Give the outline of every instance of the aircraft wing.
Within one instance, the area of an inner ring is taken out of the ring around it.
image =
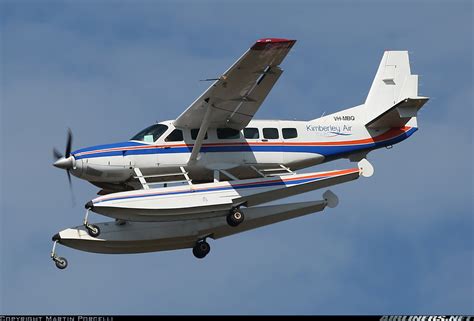
[[[259,40],[248,50],[218,79],[173,122],[176,127],[193,128],[200,128],[206,115],[206,108],[210,108],[207,122],[209,128],[228,127],[239,130],[245,127],[250,121],[276,82],[283,71],[278,67],[297,40],[269,38]]]
[[[208,128],[232,128],[238,130],[242,129],[249,123],[283,71],[279,66],[297,40],[274,38],[268,38],[259,40],[248,50],[221,76],[174,121],[174,125],[179,128],[200,128],[188,163],[196,161],[206,132]]]

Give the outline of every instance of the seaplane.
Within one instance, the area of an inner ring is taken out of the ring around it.
[[[368,152],[385,147],[389,148],[411,136],[417,129],[417,113],[430,98],[418,95],[418,75],[411,74],[408,51],[385,51],[366,99],[362,104],[314,119],[304,121],[252,119],[283,72],[280,66],[297,40],[281,38],[265,38],[256,41],[233,65],[217,78],[204,79],[213,83],[176,119],[156,123],[143,129],[127,141],[72,150],[72,134],[69,130],[64,156],[54,148],[55,167],[66,170],[70,185],[72,175],[99,187],[98,196],[85,204],[86,212],[82,225],[64,230],[54,235],[51,257],[59,269],[67,268],[67,259],[56,255],[56,244],[60,244],[80,250],[99,253],[136,253],[191,248],[195,257],[204,258],[211,250],[207,238],[215,239],[337,206],[338,196],[326,189],[321,200],[277,205],[261,205],[295,195],[355,180],[361,176],[370,177],[375,171],[367,159]],[[296,173],[307,168],[341,158],[358,163],[356,168],[321,172]],[[91,224],[88,219],[90,211],[114,219],[103,223]]]

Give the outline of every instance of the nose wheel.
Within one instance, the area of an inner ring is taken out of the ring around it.
[[[238,208],[234,208],[236,209],[231,210],[229,214],[228,214],[226,218],[228,225],[235,227],[242,223],[244,220],[244,215],[240,209]]]
[[[197,242],[192,251],[194,256],[199,259],[201,259],[205,257],[210,251],[210,246],[205,240],[201,240]]]
[[[68,261],[63,257],[56,257],[53,259],[57,268],[63,270],[61,269],[65,269],[68,265]]]
[[[57,255],[55,252],[57,242],[59,241],[55,240],[53,246],[51,254],[51,258],[55,264],[57,268],[62,270],[66,268],[68,266],[68,262],[66,258],[58,256]]]

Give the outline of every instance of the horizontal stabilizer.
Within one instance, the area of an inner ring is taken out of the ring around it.
[[[367,127],[372,128],[403,127],[412,117],[416,117],[418,110],[430,99],[427,97],[418,97],[414,98],[407,98],[403,100],[375,118],[370,121],[366,124]]]

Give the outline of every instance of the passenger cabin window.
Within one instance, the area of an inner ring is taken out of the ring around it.
[[[199,132],[199,129],[191,129],[191,138],[194,140],[196,140],[197,137]],[[207,130],[205,134],[204,140],[206,140],[208,137]]]
[[[166,142],[170,142],[183,141],[183,134],[182,130],[176,129],[175,129],[167,136],[165,140]]]
[[[264,128],[263,131],[263,135],[265,139],[278,139],[279,137],[278,129],[276,128]]]
[[[290,139],[297,138],[297,132],[296,128],[283,128],[282,130],[283,138],[286,139]]]
[[[247,139],[258,139],[259,137],[259,133],[258,128],[245,128],[244,131],[244,137]]]
[[[220,139],[236,139],[240,138],[240,132],[241,131],[230,128],[216,128],[217,136]]]
[[[148,142],[155,142],[158,138],[162,136],[164,132],[168,129],[168,126],[161,124],[155,124],[153,125],[148,127],[144,129],[131,138],[130,140],[134,140]]]

